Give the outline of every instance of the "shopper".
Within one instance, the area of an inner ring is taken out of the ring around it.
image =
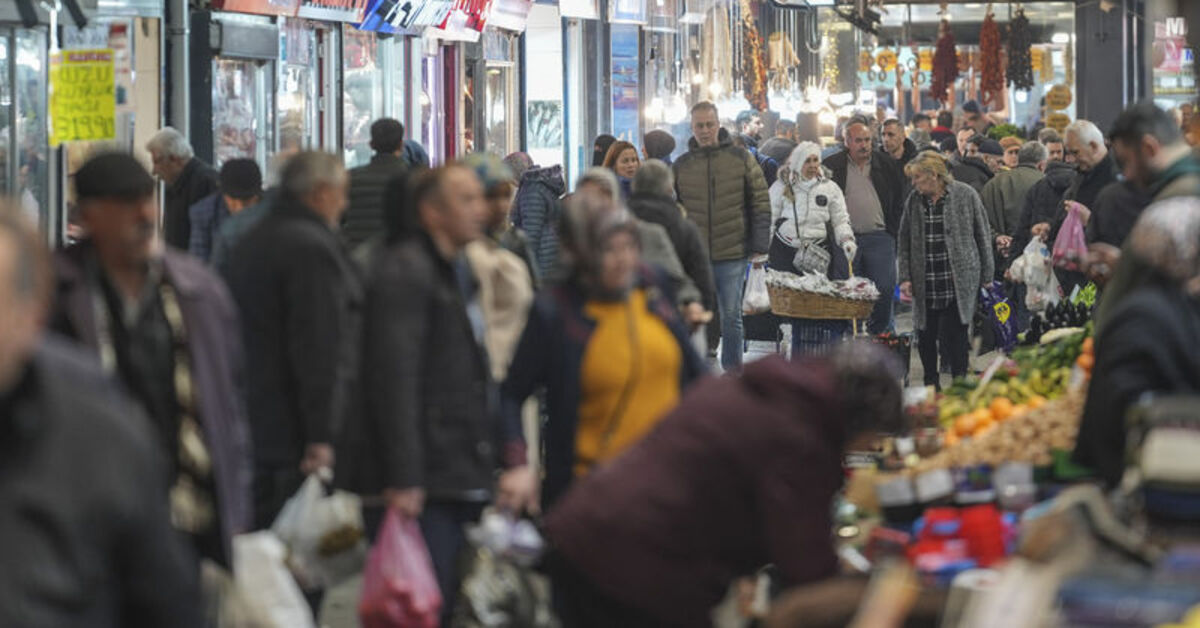
[[[964,158],[968,156],[968,150],[971,146],[971,140],[978,135],[972,128],[966,127],[959,130],[956,134],[956,139],[959,152],[959,159]],[[976,143],[976,148],[979,146]]]
[[[153,165],[153,174],[161,179],[166,185],[163,216],[163,233],[166,244],[181,250],[187,250],[190,243],[190,217],[188,211],[192,205],[218,190],[218,174],[212,167],[195,157],[192,146],[180,132],[171,127],[164,127],[150,138],[145,147],[150,154]]]
[[[977,145],[978,155],[984,162],[988,168],[989,174],[988,180],[1005,170],[1004,159],[1005,149],[998,141],[982,136],[976,136],[972,139],[972,143]]]
[[[1190,195],[1159,201],[1148,207],[1128,238],[1126,255],[1140,261],[1139,282],[1120,298],[1107,313],[1095,339],[1095,362],[1073,460],[1096,471],[1109,488],[1116,487],[1125,473],[1127,412],[1145,394],[1200,394],[1200,358],[1194,349],[1200,342],[1200,199]]]
[[[389,508],[420,523],[443,597],[442,624],[448,626],[459,585],[458,566],[467,547],[464,525],[475,522],[492,496],[493,478],[503,455],[514,465],[525,465],[525,452],[503,449],[485,347],[484,322],[477,293],[466,286],[459,257],[467,245],[482,236],[484,212],[483,186],[473,171],[457,164],[417,174],[410,192],[420,231],[386,249],[372,268],[365,308],[363,371],[364,421],[343,465],[355,491],[368,495],[382,495]]]
[[[904,204],[903,192],[905,185],[892,161],[882,153],[872,150],[870,128],[865,119],[857,118],[849,122],[846,129],[846,150],[825,160],[824,165],[832,171],[832,180],[842,189],[858,249],[853,265],[855,274],[869,279],[874,282],[881,296],[874,308],[867,325],[867,331],[873,335],[893,331],[894,325],[892,296],[896,283],[896,239]]]
[[[759,142],[762,138],[762,133],[764,126],[761,116],[758,112],[746,110],[739,113],[735,121],[737,126],[738,134],[749,138],[749,140],[747,148],[757,148]]]
[[[1065,161],[1065,151],[1062,138],[1053,128],[1046,128],[1038,133],[1038,141],[1042,143],[1047,148],[1049,161]]]
[[[1067,127],[1065,133],[1065,147],[1068,154],[1074,156],[1078,174],[1064,196],[1065,200],[1073,200],[1089,208],[1093,205],[1096,197],[1102,188],[1116,180],[1117,172],[1116,164],[1105,143],[1103,134],[1094,124],[1086,120],[1076,120]],[[1054,232],[1057,233],[1057,226],[1065,217],[1065,209],[1055,225]]]
[[[284,168],[289,160],[300,152],[299,142],[290,144],[287,148],[282,148],[269,161],[266,180],[272,182],[264,192],[258,202],[231,216],[223,222],[214,237],[210,263],[223,277],[228,278],[228,264],[230,252],[241,238],[262,220],[276,203],[279,193],[279,183]]]
[[[1043,179],[1034,184],[1027,194],[1021,213],[1021,217],[1009,248],[1011,261],[1022,254],[1032,238],[1037,237],[1053,246],[1053,241],[1049,240],[1051,224],[1061,210],[1063,196],[1074,180],[1077,173],[1073,165],[1064,161],[1051,160],[1047,161]]]
[[[562,232],[567,279],[538,295],[501,392],[510,439],[520,435],[520,406],[539,388],[545,388],[547,418],[544,435],[545,475],[543,501],[551,506],[574,480],[609,462],[648,433],[660,418],[675,406],[683,389],[703,373],[703,364],[692,348],[678,310],[665,298],[656,272],[640,264],[638,230],[631,216],[605,195],[583,189],[568,199],[564,208]],[[515,495],[528,503],[534,492],[527,489]]]
[[[691,124],[694,137],[689,142],[689,151],[674,163],[677,195],[690,220],[697,225],[710,254],[718,298],[722,345],[721,364],[728,371],[740,370],[743,354],[742,296],[749,257],[754,257],[757,263],[764,262],[769,240],[770,209],[766,183],[761,169],[748,151],[735,147],[729,134],[720,128],[717,107],[709,102],[700,102],[691,109]]]
[[[525,232],[510,223],[516,190],[516,176],[507,161],[503,161],[493,155],[482,153],[474,153],[464,158],[461,164],[474,171],[484,186],[485,206],[484,238],[480,239],[482,244],[494,245],[514,255],[524,265],[531,287],[537,288],[541,282],[537,264]]]
[[[1024,144],[1018,152],[1018,163],[1011,170],[998,174],[985,185],[981,193],[981,199],[987,212],[989,224],[995,240],[995,250],[1002,262],[996,267],[1001,274],[1006,267],[1014,236],[1019,226],[1022,210],[1030,190],[1045,177],[1043,173],[1048,163],[1048,154],[1044,146],[1038,142],[1032,141]]]
[[[0,206],[0,409],[4,482],[0,486],[0,555],[5,556],[5,567],[0,573],[0,625],[42,628],[109,626],[198,628],[202,625],[195,555],[170,524],[161,437],[136,404],[118,392],[90,357],[42,332],[54,284],[40,234],[18,217],[18,208]],[[153,213],[137,239],[145,243],[154,241]],[[127,175],[106,183],[126,193]],[[138,164],[151,192],[155,183]],[[109,206],[113,212],[134,213]]]
[[[622,202],[627,201],[631,193],[631,186],[633,178],[640,166],[637,149],[633,144],[623,141],[617,141],[611,145],[604,160],[603,167],[612,171],[617,177],[620,186]]]
[[[188,252],[205,263],[211,262],[214,239],[227,219],[258,203],[263,195],[261,170],[252,159],[230,159],[222,166],[219,176],[220,189],[189,208],[190,224],[190,241]]]
[[[969,100],[962,106],[964,123],[968,127],[975,131],[978,134],[986,136],[991,128],[995,126],[990,116],[984,113],[978,102],[974,100]]]
[[[231,252],[228,279],[233,296],[239,306],[247,360],[244,388],[254,444],[256,526],[267,528],[307,475],[334,465],[334,430],[343,420],[357,370],[356,343],[362,297],[360,280],[335,231],[347,202],[348,177],[339,156],[318,152],[302,152],[289,160],[282,173],[279,197],[267,216],[237,243]]]
[[[702,299],[701,293],[684,269],[667,230],[659,224],[633,219],[638,235],[642,260],[665,274],[666,286],[674,296],[676,303],[686,311],[690,318],[697,317],[701,314],[692,304],[699,304]],[[597,194],[620,206],[624,206],[621,199],[618,181],[610,170],[602,168],[593,168],[585,172],[576,185],[576,193],[587,191]]]
[[[374,153],[368,164],[349,170],[349,206],[341,220],[341,237],[351,251],[372,238],[381,239],[384,233],[384,209],[382,205],[383,190],[390,179],[408,171],[409,167],[402,157],[404,149],[404,125],[391,118],[381,118],[372,123],[370,130],[370,146]]]
[[[613,136],[608,134],[601,134],[596,139],[594,143],[592,162],[592,167],[601,167],[607,155],[609,149],[613,143],[618,140]]]
[[[776,135],[762,143],[759,152],[775,161],[781,167],[786,164],[797,144],[797,125],[793,121],[781,119],[776,125]]]
[[[770,190],[772,213],[772,235],[768,265],[778,271],[802,274],[816,273],[843,280],[849,276],[846,260],[855,258],[857,246],[843,194],[836,184],[825,176],[820,160],[820,147],[813,142],[804,142],[798,145],[783,170],[783,176]],[[821,351],[850,331],[848,321],[790,318],[793,358]]]
[[[919,350],[927,386],[940,386],[938,360],[940,346],[950,361],[950,373],[956,377],[966,375],[969,364],[968,327],[974,315],[980,288],[991,283],[994,271],[992,238],[983,204],[970,186],[953,180],[947,169],[945,159],[931,153],[923,153],[904,169],[913,182],[914,192],[908,199],[899,237],[901,291],[913,299],[913,326],[918,332]]]
[[[80,218],[89,238],[58,253],[56,261],[57,290],[51,328],[76,341],[97,357],[104,371],[121,383],[151,422],[167,466],[172,524],[201,557],[228,568],[232,563],[232,538],[251,527],[251,461],[244,404],[238,394],[241,383],[241,344],[234,305],[222,282],[196,259],[164,246],[154,237],[156,184],[151,176],[132,155],[106,152],[87,161],[74,176]]]
[[[561,165],[543,168],[532,166],[521,175],[511,214],[512,227],[525,231],[537,268],[538,275],[544,282],[555,279],[559,252],[557,229],[558,216],[560,212],[560,200],[566,190],[566,186]]]
[[[910,122],[913,130],[923,130],[930,133],[934,130],[932,118],[928,114],[921,112],[917,112],[912,117]]]
[[[930,132],[933,140],[939,144],[947,139],[956,137],[952,129],[954,119],[953,112],[944,110],[937,113],[937,125],[932,128]]]
[[[1146,189],[1134,181],[1125,180],[1112,183],[1102,189],[1089,213],[1089,219],[1086,226],[1086,236],[1089,247],[1093,245],[1106,245],[1120,249],[1144,210],[1152,201],[1152,197]]]
[[[917,147],[914,142],[906,137],[904,126],[896,118],[890,118],[883,123],[882,130],[882,151],[896,162],[898,168],[902,168],[917,154]]]
[[[690,321],[703,319],[716,307],[717,299],[711,263],[696,226],[685,218],[675,199],[675,183],[673,173],[668,165],[658,160],[648,160],[639,170],[633,181],[633,194],[628,203],[629,209],[639,221],[661,226],[665,229],[684,271],[699,290],[700,300],[689,307],[684,316]]]
[[[875,346],[848,342],[826,360],[806,360],[796,364],[772,357],[747,366],[742,377],[710,380],[694,388],[645,440],[577,484],[547,516],[546,533],[556,552],[550,564],[564,625],[582,627],[710,626],[710,613],[737,577],[749,575],[766,564],[774,564],[782,586],[801,585],[837,575],[839,562],[831,533],[833,502],[844,481],[843,453],[871,448],[880,434],[902,430],[900,374],[895,358]]]
[[[657,159],[669,165],[672,163],[672,155],[676,146],[676,142],[673,136],[669,133],[665,131],[656,129],[645,134],[643,141],[643,155],[646,160]]]
[[[970,185],[978,194],[994,176],[991,169],[981,156],[981,148],[987,140],[983,136],[975,135],[969,135],[965,142],[961,140],[962,136],[960,131],[958,147],[965,152],[957,159],[947,164],[955,180]]]
[[[431,163],[430,158],[425,148],[414,139],[409,138],[404,140],[403,145],[402,159],[407,165],[410,170],[427,169],[431,167]]]

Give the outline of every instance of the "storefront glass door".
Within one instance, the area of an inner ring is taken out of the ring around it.
[[[42,30],[0,27],[0,194],[17,199],[19,207],[45,231],[49,226],[49,174],[46,113],[47,109],[47,44],[46,35]]]
[[[273,152],[274,104],[274,63],[267,61],[220,57],[213,59],[213,127],[214,167],[218,167],[231,158],[254,158],[260,164],[267,163],[268,156]]]
[[[343,134],[342,141],[345,165],[349,168],[368,163],[373,152],[370,147],[370,126],[374,120],[382,117],[384,109],[384,82],[381,70],[377,38],[375,33],[348,26],[343,29]]]
[[[278,150],[286,152],[299,149],[316,147],[320,145],[320,127],[317,103],[318,91],[317,32],[303,20],[290,19],[285,21],[281,30],[281,56],[278,115]]]

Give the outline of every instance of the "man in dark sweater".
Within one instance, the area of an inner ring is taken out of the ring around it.
[[[153,168],[152,173],[164,181],[166,185],[162,226],[166,243],[174,248],[187,251],[190,245],[190,218],[189,209],[192,205],[217,191],[219,187],[217,172],[208,164],[195,157],[192,146],[184,136],[172,127],[165,127],[150,138],[145,147],[151,156]]]
[[[352,249],[373,237],[382,236],[384,232],[383,190],[389,180],[408,171],[409,167],[402,157],[404,150],[404,126],[397,120],[383,117],[372,124],[370,130],[371,135],[370,146],[375,152],[368,164],[350,170],[349,206],[342,218],[341,234],[348,247]]]

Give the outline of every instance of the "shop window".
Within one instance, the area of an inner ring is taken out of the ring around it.
[[[535,163],[542,166],[563,165],[564,151],[563,43],[562,22],[557,7],[553,5],[535,4],[530,10],[525,33],[525,59],[538,60],[537,69],[526,72],[524,84],[526,125],[525,132],[526,151]]]
[[[373,121],[383,116],[384,106],[383,74],[380,65],[378,40],[375,33],[360,30],[347,25],[343,30],[343,130],[342,145],[346,167],[354,167],[368,163],[372,155],[370,147],[370,126]]]

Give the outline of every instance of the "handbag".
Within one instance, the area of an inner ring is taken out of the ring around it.
[[[792,209],[796,239],[796,253],[793,258],[793,265],[800,273],[818,273],[823,275],[827,274],[831,260],[831,254],[824,246],[824,241],[820,239],[805,239],[800,236],[800,223],[796,212],[795,199],[793,195],[792,204]],[[812,208],[806,204],[806,221]],[[822,197],[818,195],[818,202]]]

